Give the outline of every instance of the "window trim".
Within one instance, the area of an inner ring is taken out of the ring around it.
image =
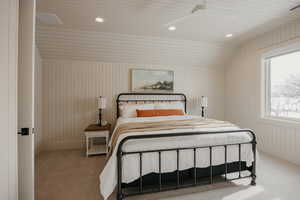
[[[270,109],[271,103],[271,97],[270,99],[271,93],[271,82],[270,75],[271,71],[270,64],[270,58],[265,58],[264,61],[264,88],[265,86],[264,95],[264,114],[263,116],[267,117],[271,117],[270,113],[271,113]]]
[[[262,54],[261,59],[261,98],[261,109],[260,118],[265,122],[272,122],[290,124],[296,124],[300,125],[300,118],[284,117],[280,117],[272,116],[270,115],[270,111],[271,97],[270,99],[271,94],[270,71],[271,69],[270,64],[270,60],[271,58],[285,55],[296,52],[300,52],[300,42],[299,42],[283,47],[271,50],[266,53]]]

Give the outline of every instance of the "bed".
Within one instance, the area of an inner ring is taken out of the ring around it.
[[[129,196],[157,192],[207,184],[211,184],[221,181],[228,181],[245,178],[251,178],[251,185],[256,185],[256,138],[254,132],[248,129],[242,129],[228,122],[219,121],[190,115],[154,117],[145,117],[127,116],[122,108],[126,108],[128,113],[135,112],[136,105],[146,109],[153,105],[164,107],[180,106],[186,113],[187,101],[185,94],[175,93],[121,93],[117,98],[117,123],[110,142],[110,152],[105,166],[100,175],[100,192],[104,199],[107,199],[117,186],[117,193],[116,200],[122,200]],[[130,106],[134,108],[128,111]]]

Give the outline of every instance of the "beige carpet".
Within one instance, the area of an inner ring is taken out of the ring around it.
[[[264,154],[260,153],[260,161],[258,164],[258,174],[257,187],[249,186],[249,180],[241,180],[230,183],[222,183],[211,185],[185,189],[170,192],[166,192],[128,198],[130,200],[209,200],[300,200],[300,167]],[[39,155],[37,161],[37,172],[36,189],[37,200],[102,200],[99,194],[99,183],[98,176],[103,168],[104,162],[104,156],[98,156],[86,158],[83,151],[76,150],[67,150],[63,151],[44,152]],[[114,195],[108,200],[114,200],[116,195]]]

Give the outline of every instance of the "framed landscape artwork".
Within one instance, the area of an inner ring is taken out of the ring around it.
[[[131,72],[131,78],[132,80],[131,85],[132,91],[139,92],[173,92],[174,90],[174,72],[172,71],[160,70],[152,70],[136,69],[132,69]]]

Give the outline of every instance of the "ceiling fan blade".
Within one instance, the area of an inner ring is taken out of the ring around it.
[[[293,11],[299,8],[300,8],[300,4],[298,5],[297,5],[291,8],[290,11]]]
[[[175,25],[175,24],[185,20],[186,19],[192,16],[193,16],[192,12],[191,14],[186,15],[182,17],[176,19],[165,24],[165,26]]]
[[[189,14],[185,15],[186,16],[181,17],[169,22],[166,24],[164,25],[167,26],[173,25],[186,19],[197,13],[197,12],[201,10],[205,10],[206,8],[206,0],[202,0],[202,3],[200,4],[198,4],[195,6],[194,7]]]

